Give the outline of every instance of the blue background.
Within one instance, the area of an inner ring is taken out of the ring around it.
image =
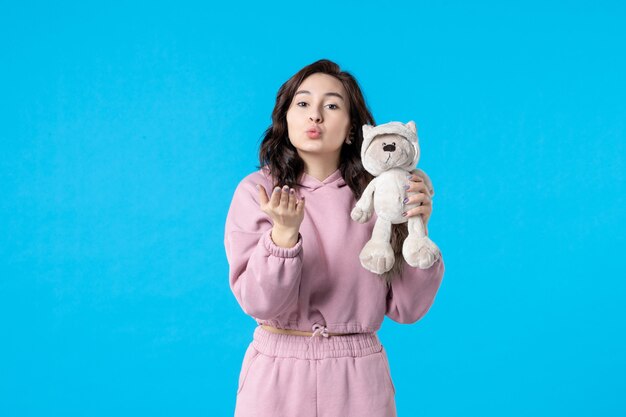
[[[242,312],[229,288],[223,241],[224,222],[235,185],[255,168],[261,135],[268,125],[277,89],[298,69],[322,57],[334,60],[357,77],[377,122],[416,120],[423,154],[419,166],[431,176],[437,193],[428,232],[446,256],[446,275],[432,310],[415,325],[401,325],[386,319],[379,334],[388,352],[399,416],[622,416],[626,414],[625,180],[626,10],[622,2],[473,2],[297,3],[162,3],[66,2],[62,5],[2,1],[0,23],[0,415],[5,416],[173,416],[232,415],[241,361],[256,323]]]

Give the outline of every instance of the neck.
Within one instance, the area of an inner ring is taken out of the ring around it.
[[[304,162],[305,167],[304,169],[305,173],[321,181],[323,181],[339,168],[339,154],[337,154],[335,158],[331,158],[315,155],[304,155],[300,154],[300,155]]]

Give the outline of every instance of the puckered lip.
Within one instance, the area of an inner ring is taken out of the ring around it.
[[[308,132],[312,132],[321,133],[321,129],[319,127],[315,126],[311,126],[305,131]]]

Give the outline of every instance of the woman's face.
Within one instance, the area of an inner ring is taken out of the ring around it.
[[[348,136],[350,124],[348,96],[341,82],[334,77],[323,73],[314,73],[303,80],[297,89],[286,115],[289,139],[300,155],[305,154],[313,154],[337,158],[344,141]]]

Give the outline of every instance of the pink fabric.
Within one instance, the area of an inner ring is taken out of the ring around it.
[[[269,332],[259,326],[255,330],[253,340],[246,351],[239,379],[235,417],[286,417],[290,416],[307,417],[396,417],[395,392],[385,351],[375,332],[346,336],[316,337],[312,339],[302,336],[277,334]]]
[[[229,266],[229,284],[242,310],[258,322],[279,328],[314,332],[312,337],[271,333],[258,326],[245,354],[240,374],[235,417],[278,417],[282,416],[317,417],[391,417],[396,415],[393,384],[386,354],[375,333],[380,327],[385,315],[400,323],[414,323],[425,315],[433,303],[444,273],[443,257],[427,270],[410,267],[404,260],[404,271],[388,289],[378,276],[361,267],[358,255],[370,237],[376,218],[375,212],[368,223],[360,224],[351,220],[350,213],[356,202],[339,169],[322,182],[304,173],[298,195],[306,197],[305,213],[297,244],[291,248],[277,247],[271,239],[272,220],[259,208],[257,184],[262,184],[270,194],[274,185],[264,170],[260,170],[245,177],[236,188],[225,224],[225,245]],[[355,335],[332,336],[328,333],[359,333]]]
[[[270,194],[274,185],[264,169],[245,176],[236,188],[225,223],[225,246],[229,267],[229,280],[230,286],[241,308],[260,324],[311,332],[314,325],[325,326],[330,333],[351,333],[374,332],[379,329],[385,315],[399,323],[414,323],[425,315],[433,303],[445,272],[443,257],[426,270],[410,267],[403,259],[403,274],[393,280],[391,287],[387,289],[379,277],[361,266],[358,255],[370,237],[376,218],[376,214],[364,225],[350,219],[350,213],[356,202],[351,190],[344,181],[339,169],[322,181],[304,173],[298,196],[305,196],[305,213],[297,244],[292,248],[277,247],[271,240],[272,221],[259,207],[257,184],[262,184]]]

